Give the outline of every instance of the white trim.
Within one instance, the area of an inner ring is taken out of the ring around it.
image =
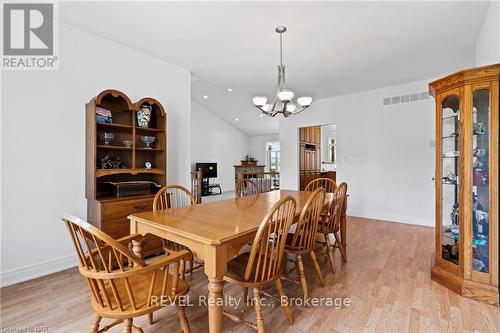
[[[434,227],[434,220],[431,220],[420,217],[400,215],[396,215],[388,213],[369,213],[358,211],[348,210],[348,216],[365,218],[367,219],[378,220],[388,222],[393,222],[405,224],[416,225],[430,227]]]
[[[77,266],[77,257],[73,253],[72,255],[68,255],[57,258],[44,261],[35,264],[23,266],[9,271],[4,271],[0,273],[0,287],[2,288],[10,285],[29,280]]]

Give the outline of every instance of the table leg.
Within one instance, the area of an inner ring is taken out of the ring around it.
[[[223,301],[223,297],[222,293],[223,287],[223,282],[222,278],[209,278],[208,288],[209,292],[209,303],[208,307],[209,323],[209,332],[212,333],[218,332],[222,332],[223,306],[222,308]]]

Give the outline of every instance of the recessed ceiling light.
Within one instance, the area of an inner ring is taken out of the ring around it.
[[[238,122],[239,120],[239,118],[235,118],[235,121]]]
[[[232,92],[234,90],[231,88],[227,88],[228,93],[229,92]]]
[[[204,99],[208,99],[208,96],[206,95],[203,96]]]
[[[261,118],[265,117],[263,116],[265,115],[261,113],[259,116]]]

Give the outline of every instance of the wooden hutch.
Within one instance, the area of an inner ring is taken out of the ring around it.
[[[167,122],[165,110],[157,100],[147,97],[133,104],[127,95],[117,90],[110,89],[102,92],[86,104],[86,181],[87,217],[88,221],[114,238],[119,238],[129,234],[129,221],[126,217],[131,214],[152,210],[152,201],[157,190],[161,187],[166,185],[166,174],[167,148],[166,134]],[[140,182],[144,183],[151,182],[149,193],[133,194],[117,194],[114,190],[114,184],[125,182]],[[146,244],[145,255],[161,252],[161,239],[150,236]],[[151,116],[148,126],[139,126],[137,115],[142,105],[150,106]],[[108,122],[96,121],[96,109],[110,112],[111,116]],[[121,161],[119,166],[103,168],[102,163],[105,158]],[[154,142],[148,145],[144,143],[144,136],[154,137]],[[111,133],[113,137],[105,142],[103,133]]]
[[[321,177],[321,126],[314,126],[312,127],[299,128],[299,159],[300,163],[299,166],[300,190],[304,190],[308,183],[317,178]]]
[[[500,64],[464,70],[433,82],[429,84],[430,93],[436,100],[436,166],[435,177],[436,199],[436,251],[431,274],[432,279],[461,295],[494,305],[499,305],[499,269],[498,176],[499,86]]]

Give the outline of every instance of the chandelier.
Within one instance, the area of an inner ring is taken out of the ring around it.
[[[278,66],[278,78],[276,88],[276,92],[271,103],[267,103],[268,101],[267,97],[263,96],[257,96],[252,99],[253,104],[264,114],[273,117],[280,113],[285,117],[289,117],[291,115],[298,114],[310,106],[312,102],[312,97],[305,96],[299,97],[295,104],[293,100],[295,96],[294,92],[287,88],[285,78],[285,67],[283,64],[283,40],[282,35],[287,30],[285,26],[279,26],[274,30],[279,34],[280,44],[280,63]]]

